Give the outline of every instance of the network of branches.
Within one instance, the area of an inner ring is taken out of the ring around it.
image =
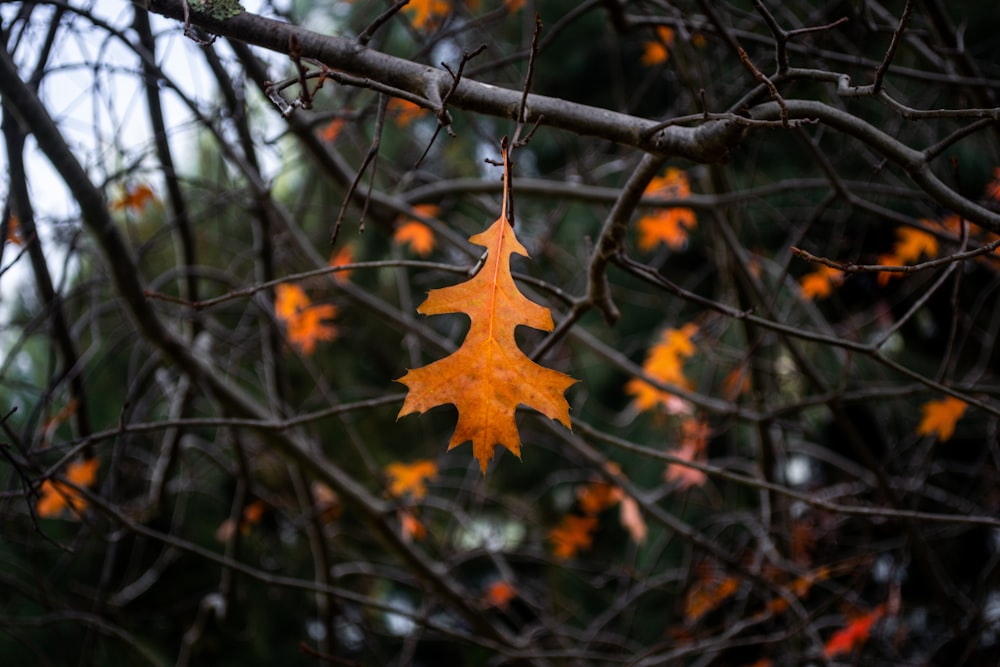
[[[0,224],[0,655],[2,664],[689,665],[748,667],[807,664],[993,665],[1000,650],[1000,360],[994,347],[1000,323],[1000,9],[982,1],[418,0],[403,1],[45,0],[0,4],[0,91],[7,178]]]

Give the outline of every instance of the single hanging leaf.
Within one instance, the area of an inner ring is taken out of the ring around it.
[[[925,435],[936,434],[941,442],[949,440],[953,435],[957,421],[963,416],[967,406],[965,402],[953,397],[949,396],[943,399],[929,401],[922,406],[923,418],[916,431],[917,435]]]
[[[885,614],[885,605],[880,605],[869,613],[858,617],[851,621],[843,628],[834,633],[825,645],[824,653],[827,658],[851,652],[866,642],[870,635],[872,626]]]
[[[407,494],[418,500],[423,498],[426,494],[426,481],[437,476],[438,468],[435,462],[428,460],[419,460],[409,464],[397,462],[391,463],[386,467],[386,474],[389,479],[388,493],[392,496],[401,498]]]
[[[444,404],[456,405],[459,415],[456,429],[449,443],[449,450],[471,440],[474,454],[484,473],[497,445],[502,445],[520,458],[520,442],[515,417],[515,409],[523,403],[570,429],[569,406],[562,393],[576,381],[565,374],[544,367],[530,360],[515,343],[515,328],[522,325],[545,331],[554,329],[550,310],[531,301],[518,290],[510,271],[510,259],[513,252],[527,257],[527,251],[517,240],[507,217],[507,205],[510,182],[506,142],[503,146],[504,167],[504,194],[501,215],[487,230],[470,238],[470,242],[487,248],[487,256],[479,272],[465,283],[431,291],[417,312],[427,315],[465,312],[471,319],[471,325],[463,345],[451,355],[421,368],[410,370],[397,381],[407,386],[409,391],[397,418]]]

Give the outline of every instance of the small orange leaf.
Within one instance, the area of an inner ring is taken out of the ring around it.
[[[648,41],[644,44],[645,50],[641,58],[641,63],[648,66],[666,62],[669,58],[669,47],[673,45],[674,39],[674,31],[670,27],[664,26],[659,26],[656,31],[657,39]]]
[[[643,365],[643,369],[647,375],[665,384],[672,384],[682,388],[688,389],[692,386],[683,373],[684,360],[694,355],[695,349],[692,339],[699,329],[695,323],[688,323],[679,329],[669,328],[662,333],[660,339],[649,351]],[[638,378],[633,378],[625,386],[626,392],[634,396],[634,404],[637,410],[642,411],[650,410],[658,405],[664,408],[668,414],[684,414],[692,412],[689,403]]]
[[[414,28],[420,30],[424,29],[429,30],[435,28],[442,18],[446,16],[451,10],[450,4],[445,0],[411,0],[402,10],[412,15],[411,18]]]
[[[309,355],[314,351],[317,340],[331,341],[337,337],[337,328],[323,320],[333,319],[338,312],[332,304],[313,305],[300,286],[287,283],[276,285],[275,311],[276,317],[285,323],[289,342],[304,354]]]
[[[320,131],[320,135],[323,140],[330,143],[334,142],[342,130],[346,122],[344,118],[335,118]]]
[[[957,421],[962,417],[967,407],[965,401],[949,396],[943,399],[929,401],[922,406],[923,418],[916,431],[917,435],[927,435],[936,434],[941,442],[949,440],[953,435]]]
[[[8,223],[7,234],[4,240],[18,246],[22,245],[22,240],[20,234],[20,227],[19,218],[14,214],[10,214],[8,218]]]
[[[1000,167],[995,167],[993,170],[993,174],[994,178],[987,184],[985,192],[986,197],[996,200],[1000,200]]]
[[[524,4],[525,0],[504,0],[504,6],[509,14],[512,14],[522,9]]]
[[[879,255],[878,261],[880,265],[893,266],[901,266],[916,263],[923,255],[934,257],[938,255],[938,242],[934,236],[922,230],[909,227],[899,227],[896,231],[897,240],[891,252]],[[878,284],[882,286],[886,285],[890,279],[901,276],[899,273],[882,271],[878,276]],[[924,224],[933,225],[937,224],[923,219]]]
[[[832,292],[833,287],[842,284],[843,280],[843,272],[825,265],[819,265],[816,270],[803,276],[800,280],[800,286],[804,296],[808,299],[814,300],[828,297]]]
[[[858,617],[849,622],[846,626],[833,634],[824,647],[824,653],[827,658],[851,652],[866,642],[870,635],[872,626],[885,614],[885,605],[880,605],[869,613]]]
[[[740,583],[738,578],[731,576],[722,577],[710,567],[699,567],[698,577],[685,596],[684,605],[684,611],[685,621],[689,624],[694,624],[704,616],[716,608],[739,589]]]
[[[426,537],[426,528],[424,525],[410,509],[402,508],[397,512],[401,523],[401,532],[405,541],[412,541],[410,540],[421,541]]]
[[[603,481],[594,481],[584,485],[578,486],[576,490],[577,498],[584,513],[588,515],[596,515],[620,502],[623,496],[622,490],[616,486]]]
[[[549,539],[553,546],[553,552],[557,559],[564,560],[570,558],[575,555],[577,551],[589,549],[592,543],[592,533],[597,527],[598,519],[593,516],[587,516],[565,515],[558,526],[549,531]]]
[[[408,245],[414,253],[424,258],[431,253],[435,246],[435,239],[433,231],[426,224],[416,221],[411,221],[403,224],[396,228],[392,239],[397,243],[403,245]]]
[[[708,439],[711,432],[706,421],[695,418],[686,418],[682,424],[681,442],[679,448],[670,453],[683,460],[693,462],[704,462]],[[665,481],[673,481],[678,483],[678,490],[684,490],[694,486],[699,486],[705,483],[707,476],[703,471],[684,465],[676,463],[670,463],[665,472]]]
[[[488,607],[495,607],[503,610],[508,608],[509,604],[518,594],[516,588],[508,582],[504,581],[495,581],[487,587],[484,597],[484,604]]]
[[[141,183],[133,187],[131,186],[126,186],[120,197],[113,202],[111,208],[116,211],[124,209],[136,212],[141,211],[147,203],[157,201],[156,196],[150,186]]]
[[[354,262],[354,253],[352,245],[343,245],[336,253],[332,255],[328,263],[329,267],[338,267],[347,265]],[[353,270],[342,270],[331,273],[334,279],[340,281],[345,281],[349,280]]]
[[[395,462],[390,464],[386,467],[386,473],[389,479],[388,493],[395,497],[401,497],[409,493],[416,500],[422,499],[426,494],[426,481],[436,476],[438,472],[437,464],[430,460],[419,460],[408,464]]]
[[[429,113],[428,110],[410,101],[400,98],[393,98],[388,101],[387,111],[394,115],[396,126],[403,128],[407,127],[412,121]]]
[[[397,418],[416,412],[421,413],[439,405],[452,404],[458,409],[458,422],[449,443],[449,450],[471,440],[474,454],[484,474],[498,444],[520,457],[520,442],[515,416],[516,407],[523,404],[570,428],[569,406],[563,394],[575,380],[560,372],[540,366],[525,355],[515,342],[515,329],[521,325],[549,332],[554,326],[550,310],[530,300],[518,288],[509,269],[512,253],[527,256],[527,252],[517,239],[507,217],[507,204],[510,185],[508,152],[504,146],[504,194],[501,215],[487,230],[471,237],[470,242],[488,248],[487,256],[477,274],[464,283],[430,291],[417,312],[428,315],[464,312],[471,318],[471,325],[462,346],[449,356],[417,369],[411,369],[397,381],[407,386],[408,392]]]
[[[67,509],[75,513],[81,513],[86,507],[87,503],[78,491],[66,484],[60,482],[47,479],[42,484],[40,488],[40,497],[37,503],[36,510],[39,516],[44,518],[58,516]],[[94,458],[71,462],[66,470],[66,478],[68,482],[80,487],[92,487],[96,479],[96,472],[99,466],[99,460]]]
[[[636,544],[640,544],[644,543],[647,533],[647,527],[636,500],[630,496],[623,496],[620,506],[620,523],[629,533],[631,537]]]
[[[636,226],[639,236],[638,246],[641,251],[651,251],[663,242],[676,251],[683,248],[688,238],[688,232],[698,226],[693,209],[682,207],[660,209],[639,219]],[[669,200],[690,196],[690,187],[685,171],[672,167],[667,169],[663,177],[652,178],[644,193],[648,196]]]

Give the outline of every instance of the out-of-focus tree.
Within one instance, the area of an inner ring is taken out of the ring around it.
[[[148,0],[133,3],[13,2],[0,5],[0,89],[7,178],[0,224],[0,476],[0,659],[4,664],[665,665],[923,664],[993,665],[1000,647],[998,326],[1000,219],[1000,11],[990,3],[901,0],[882,3],[444,0],[274,2],[246,8],[234,0]]]

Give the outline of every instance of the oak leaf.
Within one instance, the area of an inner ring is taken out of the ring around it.
[[[922,420],[915,431],[919,435],[927,435],[936,434],[941,442],[949,440],[953,435],[957,421],[962,417],[967,407],[965,401],[949,396],[943,399],[929,401],[922,406]]]
[[[549,539],[552,544],[554,556],[561,560],[565,560],[575,555],[578,550],[589,549],[592,543],[592,533],[597,528],[598,520],[593,516],[579,516],[570,514],[563,517],[560,525],[549,531]]]
[[[637,230],[639,234],[638,246],[641,251],[649,251],[655,249],[661,243],[667,244],[673,250],[681,250],[687,241],[688,231],[695,228],[697,224],[694,210],[686,207],[672,207],[660,209],[639,219],[637,223]],[[646,196],[664,199],[674,199],[688,197],[690,193],[690,187],[685,171],[672,167],[667,169],[663,177],[654,177],[647,186],[644,192]]]
[[[464,283],[430,291],[417,311],[425,315],[464,313],[470,317],[471,325],[462,346],[449,356],[423,367],[409,370],[397,381],[407,386],[408,392],[397,418],[416,412],[421,413],[438,405],[453,404],[458,410],[458,422],[449,443],[449,450],[471,440],[475,457],[484,473],[497,445],[503,445],[520,459],[520,442],[515,417],[516,408],[523,404],[570,428],[569,406],[563,394],[576,380],[560,372],[540,366],[522,352],[515,342],[515,328],[522,325],[545,331],[554,329],[550,310],[528,299],[515,285],[510,269],[511,255],[515,253],[528,257],[527,251],[516,238],[507,217],[509,182],[509,160],[504,147],[504,201],[500,217],[485,231],[471,237],[470,242],[487,248],[487,256],[477,274]]]
[[[938,253],[938,243],[936,238],[931,234],[923,230],[909,227],[901,227],[896,230],[897,241],[890,252],[879,255],[878,260],[879,264],[893,266],[901,266],[917,262],[922,256],[935,257]],[[882,271],[878,276],[878,285],[883,286],[887,285],[890,279],[902,275],[898,273]],[[933,225],[934,223],[924,220],[924,224]]]
[[[402,10],[412,15],[411,18],[414,28],[420,30],[425,29],[429,30],[434,28],[440,21],[444,17],[451,11],[450,3],[446,0],[411,0]]]
[[[388,492],[391,496],[400,497],[410,494],[415,499],[422,499],[426,494],[426,482],[437,475],[438,469],[436,463],[430,460],[419,460],[411,463],[402,463],[396,462],[389,464],[386,468],[386,474],[389,480]]]
[[[123,192],[112,204],[111,208],[116,211],[125,209],[135,212],[139,212],[150,202],[155,203],[158,199],[149,185],[140,183],[134,186],[126,186]]]
[[[402,245],[409,245],[412,251],[421,257],[425,257],[432,252],[436,244],[434,234],[430,227],[419,220],[412,218],[407,218],[402,221],[396,229],[393,235],[393,241]],[[440,207],[432,204],[421,204],[413,207],[414,214],[424,217],[436,217],[440,211]]]
[[[872,626],[885,614],[885,605],[880,605],[873,610],[852,620],[843,628],[834,633],[826,643],[824,649],[824,653],[827,658],[851,652],[864,643],[869,638]]]

